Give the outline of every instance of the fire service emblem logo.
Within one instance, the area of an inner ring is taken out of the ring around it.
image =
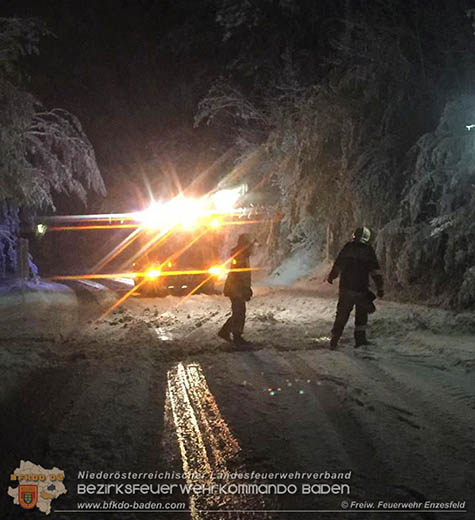
[[[52,511],[51,506],[51,502],[67,492],[64,482],[65,477],[64,471],[56,467],[50,469],[46,469],[30,461],[26,461],[22,460],[19,465],[10,475],[10,480],[13,485],[8,487],[8,494],[13,500],[14,504],[24,509],[31,510],[36,508],[48,516]]]
[[[18,485],[18,496],[19,504],[22,508],[27,509],[32,509],[36,506],[38,499],[38,485]]]

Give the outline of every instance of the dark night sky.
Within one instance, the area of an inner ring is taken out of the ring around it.
[[[143,198],[144,187],[148,182],[155,191],[164,189],[163,180],[176,170],[183,186],[206,169],[230,147],[234,137],[230,128],[218,124],[193,128],[193,120],[199,103],[218,76],[230,74],[229,66],[244,48],[243,56],[252,56],[252,68],[237,71],[238,87],[251,90],[275,79],[275,71],[281,70],[283,51],[295,39],[301,38],[300,47],[310,48],[304,59],[307,69],[303,77],[315,78],[307,71],[316,69],[336,26],[342,26],[335,14],[340,12],[342,2],[303,0],[300,17],[281,7],[287,2],[271,1],[254,4],[261,8],[260,26],[250,35],[245,32],[223,42],[223,28],[215,21],[218,7],[231,4],[214,0],[152,0],[52,1],[5,0],[3,12],[5,16],[36,17],[44,21],[55,37],[47,37],[41,43],[41,54],[27,59],[32,81],[28,88],[49,108],[58,107],[67,109],[79,117],[93,145],[109,194],[105,202],[91,196],[91,209],[98,211],[116,211],[133,209],[137,199]],[[75,201],[57,199],[58,211],[84,211]],[[260,75],[255,73],[255,67],[260,67]]]
[[[105,181],[108,193],[106,199],[90,193],[87,208],[76,198],[59,195],[55,197],[57,214],[133,211],[149,204],[148,185],[157,197],[165,197],[177,193],[176,177],[185,188],[190,180],[210,165],[226,145],[211,127],[193,128],[193,119],[197,104],[219,72],[219,32],[214,30],[214,13],[205,10],[206,2],[136,0],[132,1],[36,1],[8,0],[3,2],[2,16],[33,17],[43,20],[55,37],[45,37],[40,43],[40,55],[25,58],[24,65],[32,78],[26,88],[49,108],[61,107],[77,115],[94,147],[99,166]],[[103,249],[110,247],[120,236],[108,232],[95,234],[51,236],[40,244],[32,244],[32,250],[42,273],[48,272],[56,251],[62,251],[60,260],[56,259],[54,269],[69,271],[74,264],[79,270]],[[199,33],[199,25],[211,28],[208,34]],[[191,16],[193,24],[185,23]]]
[[[229,3],[212,0],[144,0],[62,1],[3,0],[4,16],[35,17],[42,19],[55,35],[41,41],[40,56],[29,57],[25,61],[31,74],[31,84],[27,86],[48,108],[59,107],[68,109],[79,117],[94,147],[109,193],[105,202],[91,196],[91,209],[97,211],[118,211],[132,209],[144,195],[144,187],[148,182],[155,191],[164,190],[163,181],[176,168],[184,187],[228,148],[233,136],[226,136],[227,127],[201,125],[197,130],[192,126],[198,104],[218,76],[229,74],[229,64],[238,56],[246,56],[259,70],[239,70],[234,83],[240,88],[246,88],[246,82],[265,85],[268,78],[274,81],[282,69],[282,57],[288,44],[298,50],[303,67],[299,71],[299,82],[318,83],[318,71],[323,69],[332,37],[342,32],[342,16],[350,4],[343,2],[303,0],[299,2],[269,1],[252,4],[262,8],[258,27],[224,43],[223,30],[216,22],[216,7]],[[435,42],[424,36],[425,24],[419,25],[410,9],[405,7],[391,13],[411,30],[421,35],[421,43],[429,48],[449,35],[451,40],[457,31],[437,35]],[[353,2],[350,8],[363,10],[371,25],[379,25],[377,10],[365,3]],[[58,211],[84,211],[76,201],[58,199]],[[409,39],[408,56],[418,60],[413,40]],[[303,6],[300,13],[283,9],[286,4]],[[421,6],[420,13],[430,22],[432,13]],[[432,57],[435,61],[440,53],[435,49]],[[249,88],[256,94],[255,84]],[[266,66],[272,73],[265,75]],[[390,17],[384,21],[391,26]],[[433,112],[438,118],[439,109]]]
[[[118,205],[133,206],[133,202],[122,197],[121,193],[128,192],[126,185],[129,180],[142,187],[144,174],[152,185],[162,177],[157,173],[164,156],[157,157],[157,151],[170,143],[183,141],[185,149],[204,141],[213,143],[212,129],[193,130],[193,115],[198,101],[205,94],[209,84],[201,79],[206,71],[211,81],[219,69],[216,48],[220,46],[216,35],[187,34],[186,38],[181,37],[182,25],[188,16],[195,17],[196,25],[191,31],[198,30],[200,16],[208,25],[213,24],[213,14],[205,10],[207,2],[185,2],[141,0],[129,1],[73,2],[56,0],[44,2],[14,0],[5,2],[3,12],[5,16],[37,17],[43,20],[56,37],[46,37],[41,43],[40,56],[27,59],[32,81],[28,87],[46,106],[66,108],[78,116],[93,144],[110,195],[106,204],[92,203],[108,210],[119,210]],[[212,161],[214,152],[210,147],[201,146],[196,151],[192,175]],[[167,163],[181,169],[173,157],[167,157]],[[199,45],[186,48],[192,41],[199,41]]]

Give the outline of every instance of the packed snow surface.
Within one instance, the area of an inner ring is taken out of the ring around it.
[[[94,289],[87,297],[78,293],[75,314],[54,312],[54,301],[47,301],[41,329],[25,334],[25,315],[12,313],[6,324],[2,314],[0,342],[0,412],[8,428],[4,429],[2,470],[4,475],[17,466],[22,453],[28,452],[28,460],[60,467],[73,478],[79,469],[139,471],[154,470],[183,471],[184,457],[195,467],[219,464],[229,470],[314,472],[351,470],[351,496],[356,499],[421,500],[473,500],[475,485],[473,462],[475,426],[475,317],[470,313],[456,313],[420,306],[377,301],[378,311],[370,318],[369,338],[376,344],[355,351],[350,322],[337,351],[328,350],[328,337],[336,307],[335,290],[316,278],[315,289],[258,287],[249,305],[245,335],[252,343],[246,350],[221,340],[215,335],[229,313],[229,301],[222,296],[196,295],[186,299],[133,297],[116,309],[104,314],[119,294],[105,302]],[[273,497],[263,506],[245,498],[229,506],[292,510],[340,507],[341,498],[299,494]],[[78,499],[72,487],[61,500],[61,508],[73,507]],[[208,448],[193,453],[199,439]],[[217,506],[193,496],[199,506]],[[187,428],[189,414],[193,414],[195,427]],[[418,520],[421,515],[408,513],[403,518]],[[354,518],[354,513],[342,513],[338,518]],[[469,518],[451,513],[450,519]],[[2,511],[11,505],[0,501]],[[323,513],[319,518],[334,518]]]

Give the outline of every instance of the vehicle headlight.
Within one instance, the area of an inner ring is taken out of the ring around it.
[[[146,273],[146,277],[151,280],[153,280],[161,276],[161,271],[157,269],[149,269]]]
[[[223,267],[219,266],[213,266],[208,269],[208,273],[215,276],[221,276],[224,274],[224,270]]]

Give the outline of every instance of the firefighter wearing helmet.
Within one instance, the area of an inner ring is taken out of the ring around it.
[[[371,236],[370,230],[366,227],[358,227],[353,235],[353,239],[344,246],[337,257],[327,280],[331,285],[336,277],[340,276],[339,295],[335,320],[332,330],[332,335],[330,345],[332,349],[336,348],[352,310],[355,306],[355,326],[354,330],[355,348],[370,344],[367,339],[366,334],[368,315],[376,310],[373,301],[376,297],[369,289],[369,277],[371,276],[376,286],[378,298],[382,298],[384,294],[383,280],[380,266],[373,248],[369,243]]]
[[[220,330],[217,335],[228,342],[232,341],[239,345],[246,345],[250,343],[242,337],[245,322],[246,308],[246,302],[250,300],[252,296],[250,264],[249,258],[252,253],[253,244],[250,238],[247,234],[240,234],[237,243],[231,252],[232,260],[232,265],[224,286],[223,294],[230,298],[232,314]],[[231,333],[233,337],[231,340]]]

